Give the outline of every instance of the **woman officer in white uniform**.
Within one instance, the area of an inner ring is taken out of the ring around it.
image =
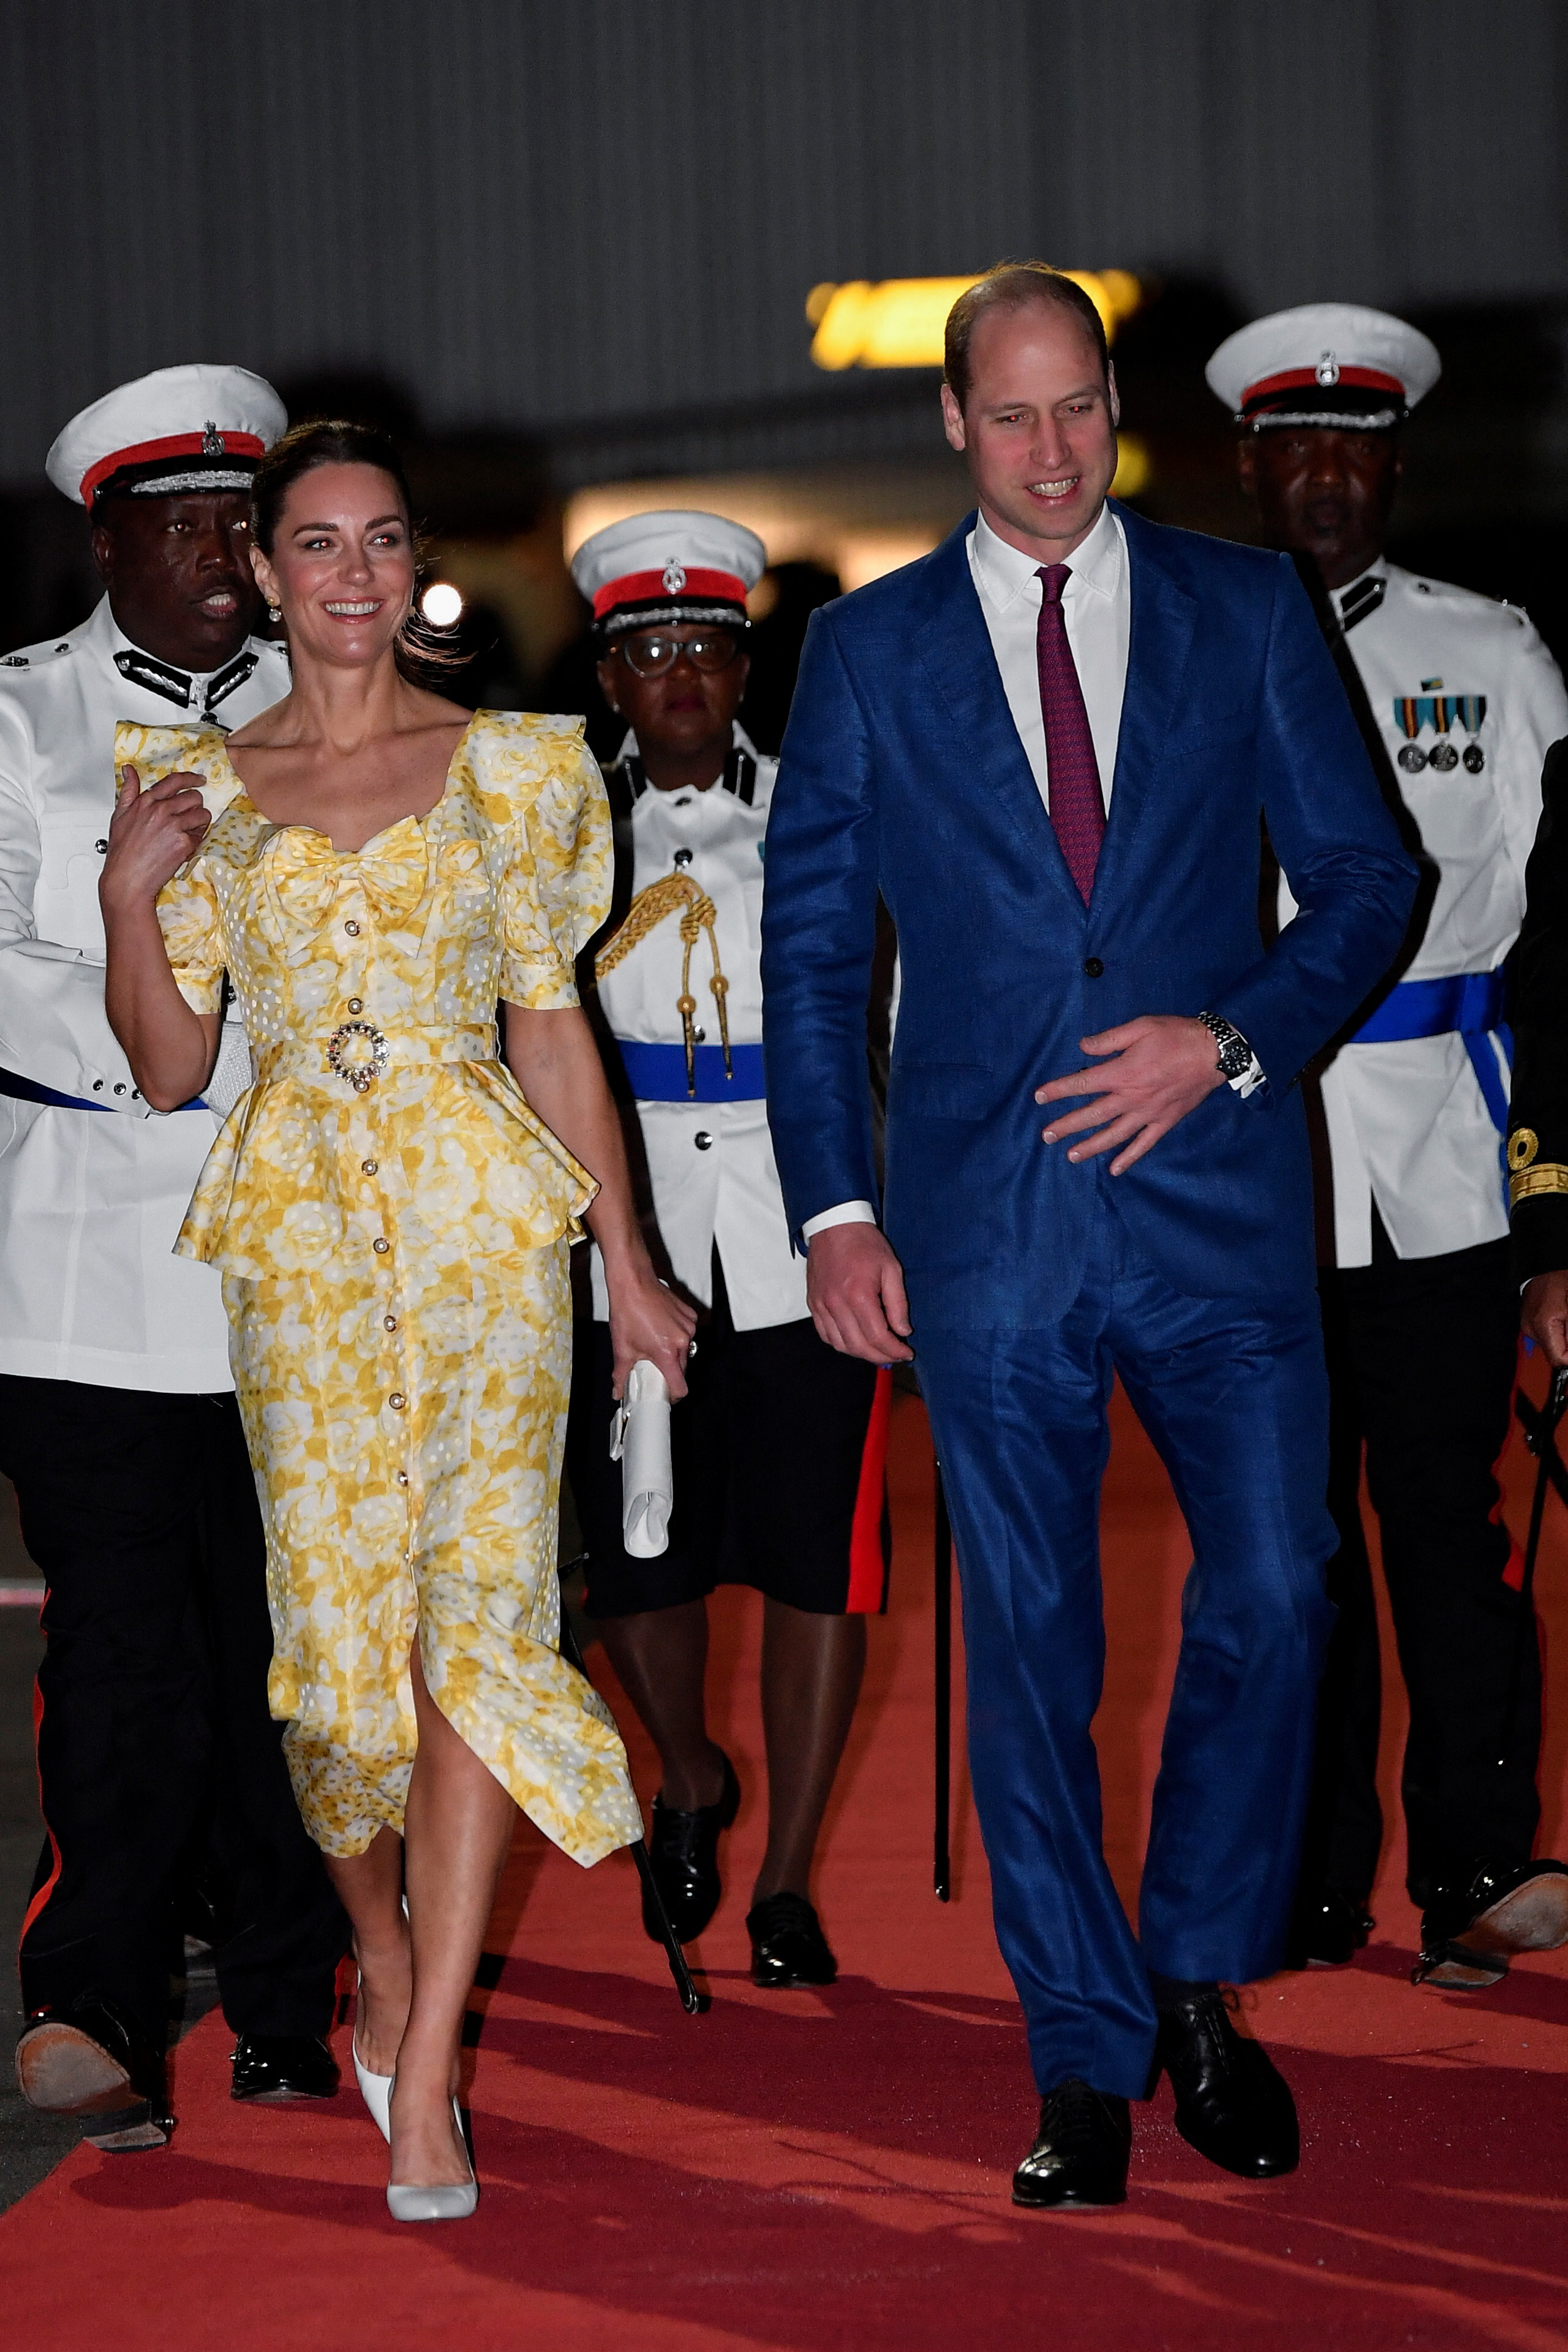
[[[807,1893],[814,1852],[863,1675],[866,1613],[883,1607],[886,1576],[884,1476],[890,1375],[835,1352],[818,1339],[805,1308],[805,1260],[793,1252],[769,1138],[763,1077],[760,928],[765,824],[776,763],[759,758],[735,719],[747,676],[745,598],[766,562],[755,535],[716,515],[668,511],[637,517],[594,535],[576,554],[573,575],[594,606],[603,691],[630,729],[608,782],[616,819],[616,909],[591,960],[610,1072],[634,1124],[669,1278],[703,1311],[686,1401],[672,1414],[675,1499],[667,1552],[633,1559],[621,1543],[621,1473],[607,1453],[612,1405],[605,1294],[595,1254],[593,1334],[574,1387],[570,1471],[588,1550],[587,1605],[623,1685],[658,1748],[664,1773],[649,1840],[654,1873],[681,1940],[700,1935],[721,1900],[718,1842],[740,1803],[734,1770],[705,1724],[706,1598],[719,1582],[748,1583],[764,1594],[762,1692],[769,1788],[768,1842],[747,1917],[754,1982],[773,1986],[831,1983],[837,1968]]]

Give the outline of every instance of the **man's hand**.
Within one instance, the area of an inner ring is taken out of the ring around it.
[[[1525,1336],[1534,1340],[1542,1349],[1553,1370],[1568,1367],[1568,1270],[1557,1270],[1532,1278],[1526,1286],[1521,1304],[1521,1326]]]
[[[901,1266],[880,1230],[867,1223],[830,1226],[814,1235],[807,1245],[807,1303],[819,1336],[838,1351],[879,1364],[912,1360],[913,1350],[905,1343],[911,1329]]]
[[[1072,1162],[1116,1150],[1110,1172],[1119,1176],[1225,1080],[1217,1066],[1216,1043],[1209,1028],[1194,1018],[1158,1015],[1142,1017],[1079,1041],[1084,1053],[1111,1057],[1099,1066],[1050,1081],[1037,1089],[1035,1098],[1040,1105],[1090,1094],[1099,1098],[1089,1106],[1056,1118],[1043,1129],[1043,1140],[1051,1145],[1066,1137],[1100,1130],[1068,1151]]]

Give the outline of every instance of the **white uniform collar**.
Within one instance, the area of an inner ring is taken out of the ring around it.
[[[154,656],[131,640],[118,625],[106,593],[82,632],[82,641],[99,652],[130,681],[168,701],[173,708],[216,719],[217,708],[255,673],[261,655],[258,642],[247,635],[237,654],[212,672],[191,672]]]
[[[1020,551],[1000,538],[978,513],[972,539],[973,567],[990,601],[1001,611],[1026,593],[1037,605],[1040,602],[1039,559]],[[1068,586],[1079,585],[1110,601],[1116,595],[1123,579],[1126,561],[1125,541],[1120,520],[1107,502],[1085,539],[1065,561],[1073,578]]]
[[[1346,633],[1378,609],[1387,591],[1387,560],[1380,555],[1373,564],[1343,588],[1330,592],[1342,630]]]
[[[745,753],[754,763],[762,759],[738,719],[732,724],[732,749]],[[628,728],[616,754],[616,765],[640,757],[635,730]]]

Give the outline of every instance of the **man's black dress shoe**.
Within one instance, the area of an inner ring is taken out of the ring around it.
[[[1568,1940],[1568,1865],[1553,1860],[1537,1860],[1516,1864],[1482,1866],[1460,1886],[1440,1889],[1423,1913],[1421,1954],[1412,1973],[1412,1982],[1439,1990],[1487,1990],[1502,1980],[1514,1952],[1556,1948]]]
[[[761,1901],[747,1915],[746,1925],[752,1946],[752,1979],[758,1986],[778,1989],[829,1986],[837,1979],[837,1961],[824,1937],[815,1908],[805,1897],[784,1890]]]
[[[1037,2209],[1107,2207],[1125,2202],[1131,2137],[1129,2103],[1126,2098],[1098,2092],[1079,2078],[1069,2078],[1042,2099],[1037,2139],[1015,2173],[1011,2190],[1014,2204]]]
[[[37,2109],[81,2116],[84,2140],[107,2153],[137,2152],[166,2145],[175,2123],[168,2109],[165,2060],[153,2048],[129,2014],[110,1997],[89,1993],[58,2009],[31,2014],[15,2053],[17,2081],[24,2098]]]
[[[241,2034],[232,2053],[231,2097],[236,2101],[263,2103],[326,2099],[334,2095],[339,2086],[339,2069],[325,2042],[318,2037]]]
[[[1227,2011],[1236,1996],[1215,1985],[1159,2010],[1155,2057],[1147,2095],[1152,2095],[1162,2071],[1169,2074],[1175,2098],[1175,2126],[1189,2144],[1212,2162],[1243,2178],[1268,2179],[1294,2170],[1300,2155],[1298,2118],[1290,2091],[1261,2047],[1236,2032]]]
[[[1286,1963],[1291,1969],[1345,1966],[1365,1944],[1376,1922],[1363,1904],[1331,1887],[1322,1886],[1298,1901],[1289,1929]]]
[[[716,1912],[721,1895],[721,1881],[717,1864],[718,1835],[734,1822],[742,1791],[728,1756],[724,1756],[721,1798],[710,1806],[684,1811],[667,1808],[660,1794],[654,1799],[648,1849],[652,1873],[676,1937],[683,1945],[700,1935]],[[644,1893],[643,1923],[650,1939],[661,1944],[663,1937]]]

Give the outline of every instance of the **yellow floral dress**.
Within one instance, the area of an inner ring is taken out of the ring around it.
[[[608,907],[609,828],[604,788],[575,719],[481,711],[463,734],[436,810],[389,827],[356,853],[337,854],[320,832],[268,823],[247,797],[216,729],[119,726],[115,754],[148,784],[177,770],[198,773],[213,822],[198,853],[162,891],[157,908],[173,971],[187,1003],[216,1013],[226,971],[244,1014],[258,1076],[218,1132],[175,1248],[221,1268],[236,1380],[267,1529],[274,1654],[268,1690],[305,1825],[330,1855],[362,1853],[383,1824],[400,1831],[416,1737],[408,1662],[416,1627],[426,1684],[440,1710],[535,1823],[584,1865],[643,1835],[623,1748],[607,1706],[559,1654],[556,1512],[570,1370],[569,1249],[594,1181],[531,1111],[497,1051],[497,999],[536,1010],[574,1006],[573,960]]]

